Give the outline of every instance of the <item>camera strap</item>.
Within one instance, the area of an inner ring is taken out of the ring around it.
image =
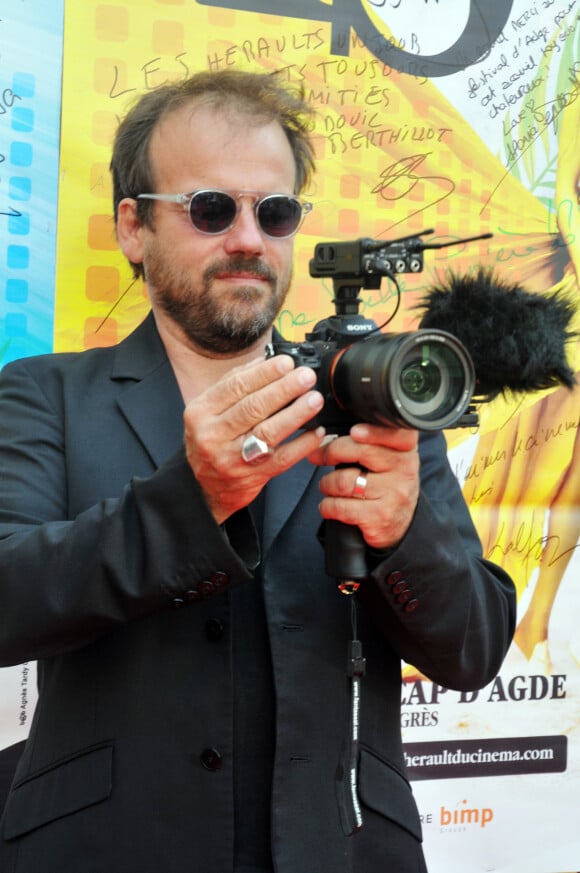
[[[362,815],[358,795],[358,758],[361,680],[365,673],[366,663],[362,653],[362,643],[357,638],[357,608],[356,599],[351,597],[351,617],[353,633],[353,639],[349,641],[346,672],[349,682],[349,701],[343,753],[337,769],[337,792],[343,829],[346,835],[352,835],[361,829],[363,825]]]

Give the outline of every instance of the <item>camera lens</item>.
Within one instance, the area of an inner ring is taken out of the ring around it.
[[[403,393],[409,399],[420,403],[430,401],[437,393],[442,381],[442,376],[440,368],[432,361],[429,360],[420,362],[414,361],[407,365],[401,372],[400,382]]]
[[[443,331],[431,330],[420,330],[411,333],[399,334],[379,334],[354,343],[336,355],[329,370],[329,379],[332,395],[338,406],[359,420],[381,424],[393,424],[425,430],[443,429],[455,423],[468,408],[475,386],[475,376],[471,358],[458,339]]]
[[[439,338],[434,342],[432,338],[424,340],[420,333],[417,342],[405,348],[399,363],[395,362],[394,379],[392,383],[393,401],[399,409],[424,421],[437,420],[453,411],[462,398],[466,381],[464,368],[455,348],[448,344],[442,343]]]

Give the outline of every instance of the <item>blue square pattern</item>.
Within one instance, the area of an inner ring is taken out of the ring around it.
[[[26,315],[19,313],[8,313],[5,318],[5,330],[7,337],[22,337],[26,335],[27,331],[27,319]]]
[[[32,165],[33,157],[33,150],[31,144],[17,141],[11,143],[10,152],[10,161],[13,166],[24,167],[28,167]]]
[[[20,176],[13,176],[9,178],[9,198],[16,201],[26,201],[30,199],[31,193],[31,178]]]
[[[9,245],[6,250],[7,254],[7,264],[10,269],[28,269],[30,261],[30,251],[27,246]]]
[[[33,74],[26,72],[15,72],[13,76],[13,82],[12,89],[15,94],[23,98],[29,98],[34,97],[35,93],[36,78]]]
[[[10,216],[8,220],[8,230],[10,234],[22,236],[30,234],[30,216],[26,213],[20,213],[22,214]]]
[[[14,131],[25,133],[23,132],[31,133],[34,129],[34,112],[30,109],[22,107],[13,107],[11,118],[11,126]]]
[[[26,303],[28,299],[29,289],[29,284],[27,281],[19,279],[8,279],[6,283],[6,294],[5,292],[6,301],[10,303]]]

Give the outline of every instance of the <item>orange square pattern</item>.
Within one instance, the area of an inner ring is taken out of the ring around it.
[[[358,211],[349,209],[340,209],[338,215],[338,221],[339,231],[347,235],[356,235],[359,233],[360,219],[360,215]]]
[[[112,195],[112,187],[108,163],[98,162],[92,165],[90,172],[90,186],[91,194],[96,197],[110,199]]]
[[[87,317],[84,323],[84,345],[86,349],[112,346],[118,342],[118,326],[116,320],[109,317],[103,322],[103,318],[91,317]]]
[[[355,199],[360,197],[360,177],[352,174],[343,174],[340,179],[340,196],[347,199]]]
[[[116,94],[121,93],[127,88],[128,76],[127,65],[123,60],[106,57],[98,57],[94,59],[93,70],[93,85],[95,93],[107,97],[111,94]]]
[[[115,234],[113,217],[109,215],[94,214],[89,216],[88,227],[88,244],[91,249],[95,250],[114,251],[118,251],[118,245]]]
[[[98,5],[95,10],[94,32],[97,39],[105,41],[120,42],[126,42],[129,36],[129,10],[121,6],[113,5]]]
[[[207,11],[208,21],[208,25],[212,26],[228,28],[233,28],[236,22],[236,14],[234,10],[228,10],[217,7],[208,7]]]
[[[119,270],[115,267],[101,266],[89,266],[86,271],[86,281],[85,292],[87,299],[98,301],[106,301],[113,302],[117,300],[119,296],[120,278]]]
[[[117,118],[113,112],[103,111],[95,111],[92,116],[92,123],[91,136],[92,140],[95,145],[103,146],[110,150],[114,132],[117,126]]]
[[[185,33],[183,24],[176,22],[158,20],[154,22],[152,36],[152,49],[160,54],[168,55],[172,56],[184,50],[185,38]]]

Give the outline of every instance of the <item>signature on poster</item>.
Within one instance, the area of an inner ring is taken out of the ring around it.
[[[331,55],[345,55],[349,53],[351,29],[355,31],[372,53],[380,60],[400,71],[411,75],[435,78],[465,69],[480,60],[487,54],[507,23],[513,4],[513,0],[496,0],[492,3],[482,3],[477,0],[470,0],[468,17],[464,30],[453,45],[437,54],[425,56],[409,52],[381,32],[370,17],[362,1],[346,0],[337,0],[331,5],[312,0],[294,0],[291,9],[285,5],[282,14],[277,0],[197,0],[199,5],[214,6],[242,11],[291,17],[303,20],[327,21],[332,25],[331,46]],[[400,1],[398,6],[391,6],[391,12],[402,6]],[[441,16],[446,16],[446,10],[442,7]],[[374,3],[374,8],[380,8]]]
[[[17,100],[21,100],[21,97],[13,92],[10,88],[4,89],[0,95],[0,118],[8,114],[8,112],[14,105]],[[0,215],[16,218],[20,217],[22,213],[10,206],[4,209],[0,204]],[[6,160],[6,155],[0,152],[0,167]],[[2,182],[2,176],[0,176],[0,186]]]

